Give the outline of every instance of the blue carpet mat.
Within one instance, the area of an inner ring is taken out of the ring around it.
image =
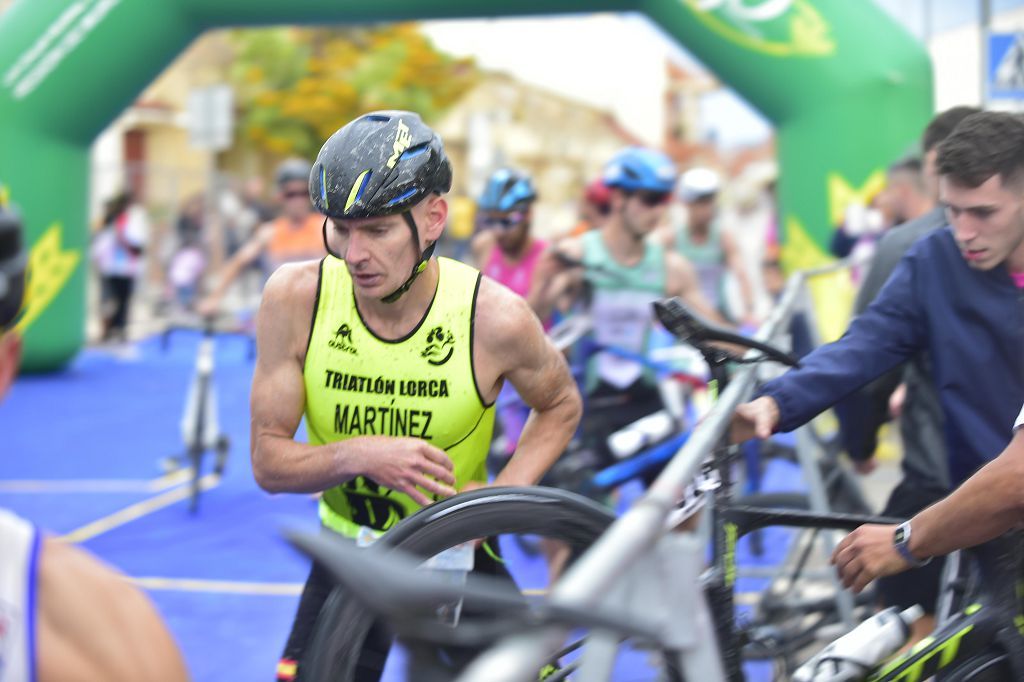
[[[280,531],[285,528],[316,529],[316,503],[309,495],[268,495],[255,485],[250,466],[248,397],[252,371],[251,347],[247,339],[225,338],[217,342],[215,375],[221,429],[233,443],[227,471],[219,485],[203,494],[197,514],[192,515],[184,499],[88,537],[83,546],[135,578],[163,578],[167,584],[149,592],[181,645],[196,682],[270,679],[298,600],[293,590],[305,580],[309,564],[282,541]],[[198,333],[176,333],[166,349],[157,337],[136,345],[129,355],[86,349],[65,372],[19,378],[0,410],[0,433],[5,433],[0,468],[0,503],[56,534],[66,534],[127,507],[163,494],[146,486],[159,484],[159,459],[182,451],[180,421],[200,339]],[[521,587],[538,589],[547,583],[543,559],[525,554],[512,543],[504,543],[502,549]],[[651,679],[644,652],[625,652],[616,671],[615,680]],[[771,466],[765,476],[765,489],[790,489],[802,487],[792,468]],[[242,592],[180,586],[179,580],[230,581]],[[787,531],[772,530],[765,544],[771,551],[758,561],[775,561]],[[11,482],[73,486],[69,489],[46,492],[11,491]],[[249,593],[253,584],[278,586],[285,595]],[[747,668],[751,680],[769,680],[766,666],[754,665]],[[619,502],[624,505],[640,493],[638,487],[626,488]],[[762,589],[759,582],[742,583],[742,590]],[[743,544],[739,561],[750,561]]]

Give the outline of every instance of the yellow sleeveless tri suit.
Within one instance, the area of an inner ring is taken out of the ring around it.
[[[492,436],[494,409],[479,393],[472,364],[473,320],[481,273],[467,265],[445,258],[438,259],[439,278],[435,295],[424,317],[407,337],[391,341],[379,338],[364,324],[356,305],[351,278],[343,261],[329,256],[321,262],[316,306],[304,366],[307,429],[310,444],[323,444],[363,435],[407,436],[420,438],[447,452],[454,465],[456,488],[470,481],[486,482],[485,460]],[[382,532],[421,507],[408,496],[380,486],[366,477],[360,477],[324,492],[319,507],[321,523],[344,535],[355,538],[361,525]]]

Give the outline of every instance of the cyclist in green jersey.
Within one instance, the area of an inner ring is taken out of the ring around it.
[[[718,197],[722,182],[717,173],[707,168],[696,167],[682,173],[677,190],[679,198],[686,208],[686,219],[683,223],[665,226],[656,233],[655,237],[666,249],[675,250],[695,267],[705,297],[711,305],[724,314],[729,309],[725,288],[726,275],[731,272],[738,286],[741,309],[735,316],[737,321],[756,327],[755,304],[753,288],[736,239],[731,231],[723,228],[718,206]]]
[[[718,322],[725,323],[704,297],[694,268],[680,256],[648,238],[664,216],[677,174],[673,163],[665,154],[651,149],[630,147],[617,154],[606,166],[602,181],[610,190],[610,211],[602,228],[555,243],[535,272],[529,300],[542,320],[568,292],[579,291],[584,280],[592,291],[590,310],[593,323],[593,341],[599,346],[612,347],[638,355],[648,351],[654,320],[650,303],[665,296],[678,296],[703,315]],[[662,408],[662,401],[653,374],[638,361],[608,352],[598,352],[588,363],[585,382],[587,401],[584,438],[601,460],[612,461],[605,442],[608,435],[637,419]]]
[[[496,478],[495,485],[534,485],[568,444],[580,417],[580,398],[564,359],[547,340],[537,319],[525,301],[468,266],[431,255],[447,221],[451,170],[441,139],[414,112],[386,111],[363,115],[337,131],[322,147],[310,176],[310,195],[316,209],[326,217],[323,229],[328,256],[322,260],[282,266],[267,283],[257,321],[258,358],[252,386],[252,460],[256,481],[269,492],[321,492],[320,519],[326,527],[357,540],[378,535],[430,501],[486,484],[485,459],[490,444],[495,399],[506,380],[533,410],[514,454]],[[331,584],[326,575],[313,567],[279,671],[279,679],[293,679],[315,619]],[[309,443],[296,442],[294,433],[305,415]]]

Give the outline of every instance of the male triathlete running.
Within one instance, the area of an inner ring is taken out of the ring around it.
[[[452,172],[441,139],[414,112],[384,111],[361,116],[336,132],[322,147],[309,179],[309,192],[317,210],[326,215],[322,232],[329,254],[324,260],[283,266],[268,280],[257,321],[258,358],[252,388],[252,460],[256,481],[269,492],[323,492],[319,515],[325,527],[354,539],[379,534],[432,500],[486,484],[485,463],[494,417],[493,403],[506,379],[533,410],[514,453],[494,484],[529,485],[537,482],[566,446],[580,417],[580,399],[563,357],[552,347],[525,301],[468,266],[431,255],[446,223]],[[330,584],[328,576],[313,566],[278,673],[280,679],[292,679]],[[383,660],[370,661],[364,651],[365,680],[378,676]],[[296,442],[295,431],[305,415],[310,443]],[[477,551],[477,569],[486,568],[486,553]],[[376,655],[387,652],[376,637]]]
[[[545,256],[544,263],[538,269],[529,301],[543,319],[566,291],[579,291],[584,280],[592,290],[593,341],[599,346],[612,347],[634,354],[646,354],[654,322],[651,303],[666,296],[679,296],[700,313],[715,320],[721,319],[703,298],[695,270],[678,254],[667,250],[647,238],[662,219],[677,175],[672,161],[661,152],[633,146],[618,153],[606,166],[603,181],[610,189],[610,212],[602,228],[558,242]],[[661,409],[663,403],[652,372],[636,360],[602,350],[589,361],[585,383],[588,410],[584,424],[584,440],[603,461],[612,457],[605,442],[608,435],[637,419]]]
[[[698,167],[683,172],[678,184],[678,195],[686,210],[685,222],[665,226],[658,231],[656,237],[666,249],[675,250],[691,263],[696,270],[705,299],[723,314],[727,313],[724,284],[726,274],[731,272],[739,287],[742,308],[737,321],[755,324],[755,303],[752,285],[733,234],[723,227],[718,208],[718,198],[721,187],[719,175],[711,169]]]
[[[938,148],[937,162],[941,203],[945,206],[950,227],[927,234],[908,251],[871,305],[851,323],[849,330],[838,342],[821,347],[802,360],[802,366],[763,386],[757,398],[738,407],[733,421],[734,439],[766,438],[775,430],[792,430],[862,385],[926,349],[930,353],[933,375],[945,417],[944,433],[951,481],[957,486],[1007,445],[1007,425],[1012,424],[1018,404],[1024,403],[1024,341],[1024,229],[1024,121],[1016,115],[998,112],[982,112],[966,117]]]
[[[177,682],[189,679],[183,661],[174,641],[150,601],[124,577],[79,548],[43,535],[33,524],[0,507],[0,679],[4,682],[64,682],[70,680],[108,680],[112,682],[135,682],[142,680]],[[0,203],[0,398],[8,390],[17,372],[22,341],[12,329],[22,305],[27,256],[22,247],[21,218]]]
[[[290,159],[281,163],[276,171],[275,180],[282,214],[275,219],[258,227],[253,235],[221,268],[216,278],[216,284],[197,307],[202,314],[214,314],[219,310],[223,297],[233,283],[247,268],[258,262],[266,278],[283,264],[321,258],[323,254],[322,227],[323,217],[314,211],[309,199],[308,188],[310,164],[303,159]]]

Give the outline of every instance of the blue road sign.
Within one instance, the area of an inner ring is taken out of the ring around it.
[[[990,99],[1010,99],[1017,100],[1024,99],[1024,31],[1015,33],[999,33],[990,34],[988,42],[988,64],[987,89]]]

